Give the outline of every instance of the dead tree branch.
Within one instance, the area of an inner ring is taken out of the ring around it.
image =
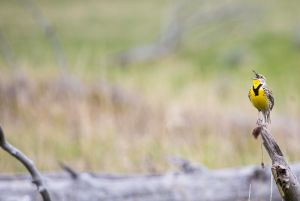
[[[271,168],[273,176],[279,191],[282,197],[285,201],[299,201],[300,199],[300,186],[296,176],[295,175],[292,171],[282,153],[278,145],[275,140],[271,134],[265,127],[262,126],[256,127],[252,133],[256,133],[260,134],[263,140],[263,144],[269,155],[272,161],[272,166]]]
[[[7,65],[12,69],[17,69],[18,65],[16,61],[15,55],[8,40],[5,36],[0,26],[0,51],[1,51],[5,61],[6,61]]]
[[[172,10],[171,14],[168,21],[161,31],[159,38],[155,41],[151,43],[144,45],[132,48],[126,51],[116,55],[117,56],[113,58],[120,64],[124,66],[136,63],[158,59],[167,55],[171,53],[180,45],[183,40],[186,33],[197,28],[203,28],[200,30],[204,30],[203,25],[211,23],[215,23],[227,21],[232,19],[236,20],[246,15],[250,16],[249,15],[253,10],[257,11],[257,9],[252,6],[243,4],[221,3],[218,2],[215,6],[206,8],[193,9],[197,11],[190,11],[190,7],[199,7],[199,2],[194,2],[194,0],[190,0],[186,1],[178,1]]]
[[[34,1],[35,0],[19,0],[24,6],[32,16],[33,18],[41,28],[44,33],[46,37],[49,41],[51,46],[52,46],[53,51],[59,66],[63,69],[66,70],[68,66],[68,63],[62,46],[56,34],[55,28],[53,26],[43,13],[40,8]]]
[[[50,196],[47,189],[46,188],[43,183],[41,174],[35,166],[33,162],[24,154],[23,153],[8,142],[6,140],[2,129],[0,126],[0,145],[2,148],[4,150],[14,157],[25,166],[26,169],[28,170],[32,177],[32,184],[33,182],[36,186],[38,191],[41,195],[44,201],[51,201]]]

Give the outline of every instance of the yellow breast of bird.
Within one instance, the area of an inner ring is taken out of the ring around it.
[[[250,91],[250,99],[252,103],[259,111],[263,111],[268,109],[269,105],[269,102],[267,96],[265,92],[261,87],[258,91],[258,95],[255,95],[255,94],[252,88]]]

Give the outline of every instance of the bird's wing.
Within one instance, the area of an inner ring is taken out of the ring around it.
[[[269,101],[270,105],[269,106],[270,110],[272,110],[274,105],[274,98],[271,90],[267,88],[264,88],[266,94],[268,98],[268,99],[270,102]]]

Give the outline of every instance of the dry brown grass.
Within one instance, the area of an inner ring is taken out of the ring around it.
[[[251,132],[255,124],[256,113],[245,98],[241,100],[235,100],[218,91],[224,92],[227,88],[222,81],[201,81],[197,84],[190,85],[176,98],[168,99],[164,97],[150,98],[146,94],[130,91],[127,87],[113,84],[102,80],[84,81],[66,74],[56,76],[46,79],[32,78],[26,74],[14,74],[6,78],[2,77],[0,85],[1,113],[0,119],[10,141],[30,156],[44,170],[52,170],[59,169],[57,161],[61,161],[79,170],[109,171],[130,172],[161,171],[171,168],[165,157],[177,155],[196,161],[212,168],[242,165],[253,163],[260,164],[260,142],[253,139]],[[279,119],[275,113],[272,129],[283,145],[283,149],[288,153],[292,160],[300,159],[296,153],[300,151],[296,142],[299,138],[296,134],[300,129],[295,121]],[[23,169],[1,152],[1,160],[0,167],[1,171],[19,171]],[[239,94],[240,89],[236,89],[235,93]],[[284,134],[288,133],[289,139]],[[288,140],[292,137],[293,141]]]

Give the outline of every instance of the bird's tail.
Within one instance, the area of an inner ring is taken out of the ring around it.
[[[270,111],[268,110],[266,111],[264,111],[263,114],[264,118],[264,122],[270,124],[271,122]]]

